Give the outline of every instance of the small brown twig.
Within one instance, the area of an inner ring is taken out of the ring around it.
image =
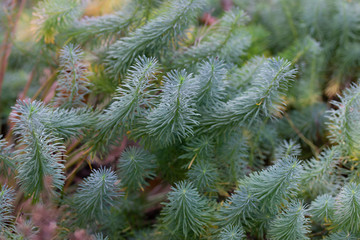
[[[192,159],[188,167],[188,169],[190,169],[194,161],[197,156],[197,152]]]
[[[311,149],[314,155],[317,156],[319,154],[319,150],[316,146],[316,145],[312,143],[309,139],[307,139],[295,125],[292,120],[291,120],[286,112],[285,111],[284,115],[286,118],[291,127],[296,133]]]
[[[65,185],[63,189],[63,192],[65,192],[65,191],[70,185],[75,177],[77,172],[78,172],[80,168],[83,164],[87,157],[88,156],[84,156],[78,163],[68,176],[67,176],[65,181],[66,181]]]
[[[19,94],[19,99],[23,100],[25,97],[27,93],[34,78],[36,71],[36,63],[35,65],[30,73],[30,75],[29,76],[26,84],[23,91]]]
[[[49,85],[53,85],[52,84],[56,78],[57,71],[54,71],[42,85],[34,95],[31,100],[33,101],[34,100],[41,94],[44,89],[50,90],[48,89],[50,89]],[[45,95],[46,94],[46,90],[43,94]]]

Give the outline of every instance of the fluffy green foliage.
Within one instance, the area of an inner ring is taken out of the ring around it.
[[[356,240],[360,237],[358,235],[345,232],[341,231],[341,232],[331,234],[331,235],[324,239],[329,240]]]
[[[271,221],[279,211],[282,205],[287,203],[289,199],[293,199],[297,192],[300,179],[300,175],[302,170],[299,161],[293,156],[288,157],[277,161],[276,164],[260,172],[251,173],[249,176],[241,180],[239,190],[234,193],[228,201],[225,202],[224,207],[220,209],[220,223],[225,226],[231,224],[235,226],[243,226],[250,230],[255,229],[258,236],[263,236],[270,227]]]
[[[339,48],[336,52],[337,59],[342,63],[336,71],[337,76],[343,76],[347,74],[346,72],[353,67],[360,65],[356,58],[358,51],[357,43],[359,43],[360,39],[358,35],[359,31],[358,26],[360,22],[359,14],[360,10],[360,7],[358,3],[344,2],[336,2],[336,7],[338,11],[334,17],[334,23],[335,25],[334,34],[339,34],[337,45]],[[353,51],[349,49],[353,47]]]
[[[199,67],[198,73],[195,77],[195,81],[198,82],[199,88],[197,103],[202,107],[207,108],[215,107],[223,101],[225,97],[224,80],[226,72],[225,66],[223,61],[211,58],[202,63]]]
[[[256,56],[252,58],[245,64],[240,68],[236,69],[234,73],[232,79],[236,79],[232,81],[232,85],[238,90],[241,91],[241,92],[245,90],[254,79],[257,75],[262,66],[265,62],[266,58]]]
[[[0,174],[5,177],[8,177],[10,170],[10,173],[13,173],[15,169],[15,166],[14,155],[10,148],[13,146],[8,146],[8,144],[5,139],[2,139],[2,135],[0,135]]]
[[[246,114],[246,118],[254,119],[258,114],[268,117],[275,116],[281,109],[284,103],[281,98],[284,93],[287,89],[294,77],[296,70],[291,68],[290,62],[280,58],[275,59],[269,59],[263,67],[261,68],[259,73],[251,84],[252,85],[246,93],[248,93],[245,101],[249,101],[247,106],[244,108],[250,111]],[[252,101],[250,101],[250,97],[253,97]]]
[[[309,211],[311,214],[313,219],[320,222],[326,221],[331,221],[334,219],[335,205],[335,198],[328,194],[318,196],[311,204],[311,208],[310,206]]]
[[[0,208],[0,226],[4,214],[6,227],[0,238],[12,239],[43,238],[42,233],[54,233],[45,239],[99,238],[122,239],[195,239],[358,239],[360,220],[359,185],[360,167],[359,84],[355,82],[359,75],[360,31],[360,3],[356,1],[332,0],[247,0],[221,1],[191,0],[146,0],[118,1],[43,0],[34,1],[5,1],[0,8],[2,52],[0,59],[1,129],[7,140],[0,140],[0,184],[9,203],[15,198],[9,187],[16,190],[15,213],[11,206]],[[33,211],[27,206],[41,201],[49,210]],[[34,11],[34,30],[28,31],[25,24]],[[50,220],[53,231],[39,219],[40,213]],[[17,97],[18,101],[12,111],[10,121],[6,119]],[[311,203],[309,211],[304,203]]]
[[[198,115],[195,106],[195,97],[197,92],[198,86],[194,84],[192,74],[188,74],[185,70],[180,71],[170,71],[165,78],[164,86],[160,95],[160,102],[155,109],[148,114],[147,119],[147,130],[150,136],[161,143],[161,145],[167,146],[181,140],[186,137],[193,135],[193,129],[199,122],[195,120]]]
[[[340,101],[332,101],[332,104],[338,109],[331,109],[329,112],[329,121],[328,125],[330,132],[330,139],[332,143],[339,144],[340,146],[346,154],[350,154],[359,151],[360,135],[359,130],[358,132],[359,126],[360,92],[360,87],[358,84],[354,84],[343,92],[343,96],[339,96]]]
[[[275,159],[279,159],[288,157],[289,156],[297,156],[301,155],[301,146],[291,139],[292,140],[288,141],[284,140],[275,150]]]
[[[203,0],[177,0],[171,2],[171,6],[163,12],[166,13],[151,20],[143,26],[137,29],[127,37],[123,38],[110,46],[110,48],[107,53],[107,65],[110,72],[115,75],[124,74],[131,65],[136,57],[145,53],[154,55],[155,54],[166,47],[172,39],[178,38],[183,32],[187,25],[192,21],[196,14],[203,4]]]
[[[224,140],[220,146],[218,146],[216,159],[218,159],[217,167],[219,168],[221,175],[221,179],[226,182],[232,182],[236,183],[239,179],[249,173],[249,164],[250,152],[248,140],[250,140],[240,132],[232,132],[226,136],[226,140]]]
[[[13,207],[13,203],[15,199],[15,191],[11,188],[3,184],[0,188],[0,237],[2,232],[6,230],[10,230],[12,227],[12,222],[14,218],[12,215]]]
[[[46,134],[46,130],[40,127],[35,130],[33,125],[32,128],[34,128],[22,136],[21,145],[25,148],[18,151],[17,156],[18,168],[17,166],[18,177],[21,185],[24,191],[28,196],[32,196],[36,199],[38,199],[42,190],[46,189],[46,180],[51,182],[54,187],[58,189],[61,189],[64,183],[65,178],[62,170],[64,167],[63,163],[64,146],[60,143],[60,139]],[[46,179],[46,177],[50,177],[50,179]]]
[[[83,53],[79,47],[69,44],[64,47],[61,51],[60,62],[61,71],[59,73],[57,87],[57,94],[55,98],[55,104],[65,108],[74,107],[81,107],[86,106],[84,96],[90,92],[88,88],[89,84],[87,77],[87,67],[82,62],[82,57]]]
[[[55,36],[62,30],[67,27],[74,22],[77,17],[79,17],[81,8],[80,7],[80,2],[77,0],[46,0],[44,1],[40,1],[38,5],[34,14],[35,18],[34,21],[34,25],[36,25],[36,34],[38,39],[46,43],[50,43],[54,42]]]
[[[95,130],[96,137],[89,142],[95,150],[104,152],[107,146],[123,134],[125,130],[129,129],[133,124],[136,118],[140,116],[146,112],[148,107],[152,106],[152,95],[153,91],[151,81],[155,79],[155,75],[157,71],[158,67],[157,61],[153,58],[139,57],[135,62],[134,66],[128,71],[128,76],[121,86],[117,90],[117,96],[114,97],[114,100],[106,110],[102,114],[98,115]]]
[[[38,116],[43,116],[40,120],[43,125],[48,129],[61,138],[68,140],[72,138],[78,138],[86,134],[89,128],[93,126],[95,121],[95,114],[91,109],[85,108],[73,109],[75,108],[67,109],[62,109],[58,108],[54,109],[47,107],[38,102],[41,106],[45,107],[40,111]]]
[[[220,105],[217,109],[216,114],[211,113],[209,117],[205,119],[203,125],[208,126],[208,130],[213,130],[217,128],[233,126],[241,124],[250,124],[259,118],[268,117],[274,117],[278,115],[285,104],[281,97],[289,86],[294,77],[296,70],[291,68],[291,63],[281,58],[273,58],[267,60],[251,83],[251,86],[244,92],[232,100],[229,101],[225,104]]]
[[[133,19],[136,12],[136,9],[132,9],[128,12],[119,12],[102,16],[96,17],[87,17],[79,21],[75,27],[70,31],[69,35],[75,38],[79,42],[86,42],[90,40],[90,38],[103,38],[107,40],[114,36],[119,35],[127,30]],[[126,16],[123,14],[129,14]]]
[[[243,11],[239,11],[239,9],[233,9],[235,10],[228,11],[220,21],[213,31],[201,42],[197,45],[187,49],[183,50],[184,51],[177,60],[177,64],[188,66],[191,64],[195,64],[206,58],[206,57],[215,56],[219,57],[229,63],[235,63],[239,61],[240,56],[244,55],[244,51],[250,46],[250,39],[249,34],[239,27],[242,25],[248,20],[248,16]]]
[[[75,208],[78,214],[79,220],[84,223],[92,224],[91,221],[99,221],[110,213],[110,208],[115,205],[118,199],[121,195],[119,184],[116,174],[110,169],[101,168],[97,170],[93,170],[89,177],[88,177],[80,184],[76,193],[73,200]]]
[[[191,168],[187,173],[187,175],[189,179],[195,186],[200,192],[210,192],[215,190],[214,186],[215,186],[218,176],[217,170],[214,164],[208,162],[202,161],[201,161],[192,166]]]
[[[315,79],[326,82],[326,93],[332,96],[336,95],[340,84],[345,83],[350,76],[356,76],[358,72],[359,61],[357,60],[359,39],[358,29],[359,19],[358,13],[360,8],[358,2],[332,0],[330,1],[322,0],[314,2],[310,0],[296,0],[291,2],[279,1],[274,1],[265,3],[260,1],[255,1],[251,4],[246,4],[247,1],[237,1],[238,4],[251,13],[252,17],[256,23],[262,25],[269,34],[268,38],[269,44],[268,49],[275,53],[283,52],[292,48],[305,39],[311,38],[318,42],[322,50],[321,57],[315,57],[313,63],[317,62],[319,71],[318,75]],[[310,72],[314,73],[313,64],[302,66],[307,76]],[[298,53],[304,52],[307,49],[304,44]],[[308,92],[314,92],[314,85],[308,88]],[[307,52],[311,55],[316,52],[312,50]],[[296,55],[296,58],[302,58],[302,54]]]
[[[152,0],[136,0],[131,3],[127,4],[123,9],[119,11],[114,13],[96,17],[86,17],[75,23],[75,24],[68,34],[70,38],[75,38],[76,41],[82,43],[91,42],[92,38],[97,38],[101,41],[110,42],[112,38],[121,36],[125,33],[127,33],[134,22],[138,22],[142,16],[142,10],[146,7],[150,7],[148,3]]]
[[[39,199],[41,193],[46,187],[49,188],[46,184],[54,187],[57,189],[62,189],[65,177],[63,171],[64,165],[62,165],[65,148],[61,141],[61,139],[53,135],[43,123],[40,117],[42,114],[41,112],[46,110],[40,102],[31,102],[19,101],[15,107],[12,117],[12,121],[15,123],[14,130],[19,139],[21,148],[17,151],[16,160],[18,163],[17,167],[18,177],[20,184],[27,196],[33,196],[35,200]],[[46,177],[50,177],[50,179],[46,179]]]
[[[285,199],[290,198],[294,195],[300,181],[301,171],[302,173],[302,167],[296,157],[289,156],[280,160],[274,165],[260,172],[256,172],[252,173],[247,177],[241,181],[241,185],[246,186],[248,190],[255,198],[259,200],[261,205],[261,209],[268,208],[273,211],[276,211],[276,209]]]
[[[108,236],[104,236],[102,233],[98,233],[96,234],[95,235],[95,240],[109,240]]]
[[[204,135],[200,135],[202,136],[191,138],[192,139],[188,142],[187,142],[183,148],[186,153],[185,153],[179,157],[189,159],[194,159],[195,161],[196,158],[200,159],[207,160],[212,157],[212,153],[214,152],[215,147],[215,143],[213,139],[208,136]]]
[[[308,161],[304,162],[304,173],[302,177],[302,182],[305,183],[303,188],[313,193],[318,194],[325,193],[336,189],[337,185],[341,183],[341,178],[337,172],[336,174],[336,164],[338,163],[339,153],[338,149],[334,146],[333,148],[324,150],[318,157],[319,159],[313,158]]]
[[[77,109],[69,109],[69,110],[57,108],[52,108],[39,101],[23,101],[19,100],[13,109],[13,115],[11,119],[13,122],[17,123],[19,127],[26,128],[23,124],[31,118],[33,119],[36,126],[42,126],[48,131],[60,138],[67,140],[72,137],[78,137],[84,134],[87,129],[94,124],[94,116],[91,110],[85,108]]]
[[[355,233],[360,232],[359,220],[360,216],[360,186],[354,183],[349,183],[344,186],[336,197],[335,204],[335,212],[334,221],[335,225],[338,229],[342,229],[346,231],[353,232]]]
[[[114,42],[117,38],[129,33],[130,30],[140,24],[144,19],[147,20],[152,12],[153,8],[159,7],[160,0],[135,0],[133,1],[129,1],[118,11],[112,14],[107,14],[102,16],[92,17],[86,16],[79,21],[75,22],[74,26],[70,30],[69,37],[73,38],[80,43],[91,43],[95,40],[98,46],[102,43],[110,44]]]
[[[219,234],[218,238],[216,239],[223,240],[239,240],[244,239],[245,235],[244,230],[240,227],[239,226],[235,227],[230,225],[231,226],[224,227]]]
[[[310,106],[317,103],[321,98],[321,81],[320,77],[322,69],[321,69],[324,59],[323,54],[323,49],[318,41],[313,38],[309,36],[305,36],[305,37],[295,41],[292,45],[279,55],[285,58],[289,59],[293,59],[293,63],[297,63],[309,65],[309,68],[299,67],[299,78],[290,91],[290,95],[289,97],[295,106],[300,109],[306,106]]]
[[[279,240],[306,239],[310,239],[305,235],[310,232],[309,230],[309,224],[308,226],[309,220],[305,217],[306,209],[301,202],[292,202],[281,212],[277,216],[271,223],[269,231],[269,235],[270,239]]]
[[[156,161],[155,156],[151,154],[143,149],[135,147],[129,147],[125,149],[120,158],[118,163],[118,167],[120,170],[121,181],[122,185],[126,187],[130,190],[136,190],[140,188],[143,189],[143,187],[147,186],[148,184],[146,180],[152,179],[156,176],[155,172],[156,166]]]
[[[225,202],[224,206],[220,209],[220,213],[222,225],[227,226],[231,225],[236,226],[241,226],[242,224],[247,225],[249,224],[249,220],[258,212],[258,200],[246,187],[240,186],[238,190],[236,190],[234,194]]]
[[[210,209],[208,201],[203,197],[199,193],[196,189],[191,182],[180,182],[173,187],[171,192],[168,195],[169,202],[164,203],[164,208],[162,212],[163,218],[162,220],[164,224],[169,230],[171,232],[175,233],[180,232],[187,240],[188,238],[192,239],[194,235],[197,236],[204,232],[204,228],[209,224],[211,217]]]

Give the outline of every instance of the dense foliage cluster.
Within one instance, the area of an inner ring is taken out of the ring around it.
[[[88,1],[72,0],[21,0],[1,2],[0,48],[0,94],[1,128],[0,147],[0,239],[214,239],[228,240],[251,239],[291,240],[300,239],[326,239],[331,240],[360,239],[360,84],[357,79],[360,73],[360,2],[343,0],[236,0],[232,1],[198,0],[135,0],[131,1],[97,0]],[[31,18],[31,29],[27,22]]]

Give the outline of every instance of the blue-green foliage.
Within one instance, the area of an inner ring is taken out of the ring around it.
[[[284,158],[290,156],[297,156],[301,155],[301,148],[299,144],[292,140],[288,141],[284,140],[284,141],[280,143],[280,144],[275,150],[275,159],[279,159]]]
[[[359,239],[359,235],[346,232],[342,231],[340,232],[334,233],[324,239],[328,240],[355,240]]]
[[[95,235],[95,240],[109,240],[108,236],[104,236],[102,233],[98,233],[96,234]]]
[[[305,218],[306,213],[306,209],[301,202],[294,201],[288,204],[284,210],[277,215],[275,219],[271,222],[268,233],[270,239],[279,240],[287,240],[300,239],[304,240],[311,239],[305,235],[310,232],[309,225],[309,219]]]
[[[17,169],[19,182],[27,196],[33,196],[34,200],[38,200],[41,192],[45,189],[45,177],[51,177],[50,185],[61,190],[64,183],[63,160],[65,150],[64,141],[72,137],[77,137],[82,135],[87,127],[93,124],[91,111],[87,109],[73,109],[67,110],[58,108],[54,109],[47,106],[43,103],[38,101],[25,101],[19,100],[13,109],[13,113],[11,119],[14,124],[14,132],[18,139],[20,148],[16,152]]]
[[[339,96],[341,101],[332,101],[332,103],[336,108],[330,110],[328,115],[329,120],[328,127],[330,131],[330,141],[335,144],[338,144],[344,152],[346,154],[350,154],[354,152],[360,150],[359,145],[360,141],[359,124],[360,124],[359,120],[360,98],[360,87],[358,84],[354,84],[343,92],[343,96]]]
[[[199,115],[196,110],[195,105],[195,97],[197,92],[198,86],[194,84],[193,75],[188,73],[184,70],[181,71],[173,71],[167,74],[164,80],[164,86],[160,95],[160,102],[154,110],[150,112],[147,118],[148,123],[146,127],[149,134],[152,137],[162,145],[167,146],[176,142],[180,141],[184,138],[193,135],[193,128],[199,123],[195,118]]]
[[[14,155],[10,148],[13,146],[8,146],[8,145],[5,139],[2,138],[2,135],[0,135],[0,174],[3,176],[8,177],[10,171],[11,175],[14,172],[15,168],[15,164]]]
[[[83,62],[83,53],[79,46],[75,46],[71,44],[64,47],[61,51],[60,61],[60,65],[61,69],[58,76],[57,91],[56,96],[54,100],[56,105],[66,108],[75,107],[82,107],[86,106],[85,101],[85,96],[90,92],[88,88],[90,84],[87,78],[88,73],[87,70],[87,66]]]
[[[128,37],[125,37],[111,45],[107,53],[107,65],[109,70],[112,74],[117,76],[125,73],[127,69],[131,66],[134,60],[137,56],[145,54],[157,55],[159,51],[167,47],[170,41],[182,36],[184,30],[193,19],[204,4],[204,0],[176,0],[171,2],[170,6],[164,12],[164,14],[160,15],[146,23],[146,24],[132,32]]]
[[[204,227],[207,227],[210,222],[211,218],[211,214],[209,202],[202,196],[198,192],[191,182],[181,182],[172,187],[172,191],[168,194],[168,198],[169,202],[164,203],[164,208],[162,212],[163,218],[162,220],[165,227],[171,232],[175,234],[180,232],[184,237],[186,239],[191,239],[204,233]]]
[[[52,186],[61,190],[64,183],[65,177],[62,170],[64,166],[62,163],[65,149],[64,145],[61,143],[61,139],[51,134],[50,129],[44,124],[42,116],[46,116],[47,110],[41,102],[32,102],[18,101],[17,105],[14,108],[14,113],[11,120],[15,123],[14,130],[19,139],[21,148],[17,151],[16,160],[18,162],[17,166],[18,178],[21,186],[27,196],[33,196],[35,200],[39,199],[41,191],[45,189],[45,177],[51,177],[52,181]]]
[[[99,221],[103,218],[110,214],[111,207],[115,206],[121,195],[120,187],[119,186],[120,184],[115,173],[109,169],[101,168],[97,170],[93,170],[89,177],[88,177],[80,184],[76,193],[73,200],[74,207],[78,214],[78,220],[83,224],[95,224],[91,221]]]
[[[12,22],[8,22],[9,29],[0,27],[0,37],[6,41],[8,29],[13,43],[8,70],[23,72],[31,88],[40,82],[42,86],[34,97],[44,101],[18,100],[11,115],[6,141],[0,140],[0,181],[12,186],[17,184],[16,221],[12,215],[14,191],[6,185],[1,185],[0,200],[0,229],[16,240],[19,223],[30,215],[23,206],[25,198],[48,203],[54,201],[58,210],[56,237],[61,239],[80,228],[100,239],[274,239],[312,239],[321,234],[328,239],[360,239],[360,212],[359,161],[360,153],[360,86],[355,81],[359,75],[360,31],[360,4],[356,1],[330,0],[271,0],[234,0],[235,7],[227,11],[219,11],[217,1],[195,0],[131,0],[118,12],[88,18],[93,13],[84,6],[90,1],[70,0],[39,1],[34,11],[36,51],[22,46],[23,37],[11,36],[23,29],[12,32]],[[11,6],[0,7],[0,18],[9,21],[13,12],[5,13]],[[25,56],[35,63],[22,67]],[[46,81],[42,80],[48,69],[53,73]],[[26,1],[9,1],[15,6]],[[54,79],[58,79],[53,100]],[[5,77],[5,87],[11,81]],[[304,202],[311,203],[309,210]],[[85,17],[80,20],[82,9]]]
[[[267,58],[263,57],[256,56],[252,58],[240,68],[236,69],[232,75],[233,75],[231,78],[232,82],[231,83],[234,87],[234,88],[240,92],[242,92],[246,90],[257,75],[259,71],[263,65],[266,61],[266,59]]]
[[[131,190],[144,189],[142,188],[148,185],[147,179],[152,179],[156,176],[155,172],[156,166],[156,160],[155,156],[141,148],[135,147],[129,147],[125,149],[120,158],[118,163],[118,167],[120,172],[119,175],[121,178],[121,184]]]
[[[215,107],[219,104],[225,100],[225,87],[224,80],[226,72],[225,65],[223,61],[212,58],[207,59],[209,60],[204,61],[199,67],[198,73],[195,77],[195,81],[198,82],[199,87],[197,99],[198,105],[203,108],[208,108]]]
[[[344,186],[336,197],[335,204],[335,208],[334,221],[336,228],[355,233],[360,233],[360,225],[358,224],[360,220],[360,185],[353,183],[349,183]]]
[[[272,212],[276,211],[280,204],[284,203],[286,199],[293,198],[299,188],[300,178],[302,171],[302,167],[300,163],[297,158],[292,156],[289,156],[280,160],[274,165],[260,172],[256,172],[252,173],[247,177],[243,180],[241,180],[240,184],[246,187],[251,194],[260,201],[260,209],[263,210],[268,209]]]
[[[309,211],[311,214],[312,218],[316,220],[316,221],[323,222],[333,221],[334,217],[335,207],[335,198],[328,194],[324,194],[317,197],[311,204]]]
[[[226,201],[224,205],[220,210],[220,220],[222,225],[226,226],[230,225],[237,226],[246,225],[250,225],[250,222],[257,213],[259,213],[258,207],[259,201],[246,187],[240,186],[238,190],[236,190],[234,194]]]
[[[245,238],[245,233],[241,226],[237,226],[235,227],[231,225],[228,226],[223,228],[222,228],[220,233],[218,234],[218,238],[215,239],[224,240],[240,240]]]
[[[12,222],[14,218],[12,214],[13,210],[13,203],[15,199],[15,191],[11,188],[3,184],[0,188],[0,236],[3,231],[7,230],[11,230],[13,225]]]
[[[338,161],[339,156],[339,152],[337,148],[334,147],[330,149],[326,149],[318,155],[318,159],[313,158],[308,161],[304,162],[304,173],[302,177],[302,182],[306,183],[301,187],[305,190],[315,194],[321,194],[329,192],[334,191],[338,188],[338,186],[342,181],[340,174],[336,172],[336,165]]]
[[[250,152],[248,140],[249,140],[243,133],[236,131],[226,134],[226,139],[221,143],[216,152],[216,162],[221,176],[220,176],[223,181],[236,183],[240,178],[244,176],[250,172],[249,167],[249,162]]]
[[[210,113],[201,123],[205,126],[207,131],[223,128],[227,128],[230,126],[245,125],[254,123],[255,120],[266,117],[273,118],[280,114],[285,104],[282,98],[295,75],[296,70],[292,68],[291,63],[286,60],[279,58],[270,58],[261,67],[251,83],[248,89],[232,100],[218,106],[215,112]]]
[[[180,156],[180,158],[191,159],[198,159],[207,160],[212,159],[215,148],[215,144],[214,139],[206,135],[202,135],[197,137],[191,138],[191,140],[185,143],[183,147],[185,153]]]
[[[148,14],[153,7],[157,7],[157,1],[147,0],[135,0],[127,3],[121,10],[111,14],[101,15],[103,16],[89,17],[87,16],[82,19],[74,24],[68,33],[69,37],[74,38],[75,41],[81,43],[87,43],[91,44],[95,42],[99,45],[102,43],[110,44],[114,38],[117,38],[129,32],[130,28],[137,24],[144,18],[149,18]]]
[[[245,51],[249,46],[251,41],[250,35],[243,29],[240,27],[249,19],[245,12],[236,8],[226,13],[215,27],[213,31],[201,42],[197,45],[184,50],[177,54],[177,64],[188,67],[192,64],[196,64],[205,58],[214,56],[219,57],[227,63],[235,63],[239,62],[241,56],[244,55]]]
[[[135,120],[147,111],[152,104],[154,88],[152,85],[152,81],[156,79],[155,75],[158,69],[158,62],[154,58],[138,57],[135,61],[126,78],[122,85],[117,90],[117,94],[114,98],[114,100],[106,110],[97,117],[97,123],[95,126],[95,133],[97,137],[91,140],[90,143],[94,150],[98,151],[105,152],[109,144],[114,143],[125,131],[130,129],[133,125]]]
[[[43,42],[48,43],[53,43],[57,34],[72,24],[75,20],[81,13],[80,2],[76,0],[45,0],[39,2],[34,14],[35,18],[34,23],[36,27],[36,35],[37,39]]]
[[[187,175],[189,179],[197,188],[200,192],[209,192],[216,191],[215,187],[216,183],[218,180],[218,175],[217,170],[215,164],[208,162],[205,160],[197,160],[197,163],[192,166],[191,167],[187,174]]]

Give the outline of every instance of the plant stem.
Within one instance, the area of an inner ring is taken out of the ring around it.
[[[26,1],[27,0],[21,0],[18,10],[13,23],[10,20],[10,28],[6,31],[4,39],[3,44],[1,47],[1,51],[0,52],[2,53],[0,67],[0,96],[1,98],[1,94],[3,82],[8,63],[8,61],[12,48],[13,45],[12,40],[12,36],[15,34],[18,21],[19,21],[20,17],[25,5]]]
[[[30,74],[26,84],[23,91],[20,93],[19,98],[19,99],[23,100],[25,97],[29,89],[33,79],[34,79],[35,74],[36,70],[36,63],[32,70]]]
[[[319,152],[319,150],[316,146],[316,145],[311,142],[310,140],[305,137],[295,125],[292,120],[291,120],[286,112],[285,111],[284,115],[286,118],[289,124],[297,134],[311,149],[314,155],[317,156]]]

